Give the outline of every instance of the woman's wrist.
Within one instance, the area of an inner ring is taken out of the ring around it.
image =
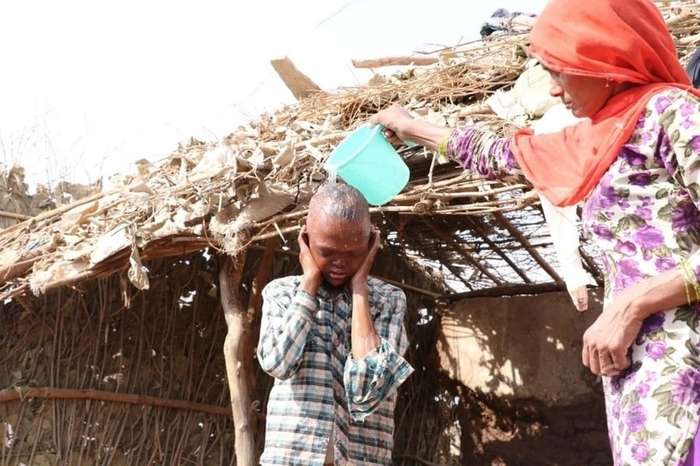
[[[403,131],[405,138],[431,150],[437,150],[440,145],[445,143],[452,132],[451,128],[438,126],[419,119],[413,119],[403,122],[404,131]]]

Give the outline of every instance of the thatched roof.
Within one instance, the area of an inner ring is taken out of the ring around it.
[[[375,79],[366,87],[318,93],[237,129],[222,141],[209,143],[192,140],[158,163],[138,162],[133,173],[113,176],[102,191],[0,231],[0,300],[30,292],[35,293],[128,269],[130,282],[142,289],[148,286],[148,272],[143,262],[157,257],[176,256],[207,248],[235,255],[259,240],[277,236],[293,243],[309,197],[326,178],[321,164],[334,145],[371,114],[393,103],[401,103],[414,113],[434,121],[456,126],[475,119],[510,132],[510,124],[479,113],[479,102],[498,89],[511,85],[524,68],[526,35],[514,35],[443,50],[437,64],[409,69],[400,75]],[[432,154],[418,148],[401,151],[411,170],[411,184],[389,205],[373,209],[377,223],[386,235],[388,246],[456,292],[506,286],[560,282],[544,220],[526,181],[493,182],[470,176],[452,163],[438,164]],[[662,6],[683,57],[700,42],[700,6],[686,0]],[[595,263],[584,254],[589,269],[599,278]]]

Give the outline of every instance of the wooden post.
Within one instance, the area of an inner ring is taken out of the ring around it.
[[[242,306],[239,289],[242,273],[245,262],[245,252],[241,257],[233,258],[227,257],[222,265],[219,273],[220,295],[227,327],[227,333],[224,344],[224,355],[231,402],[231,407],[234,425],[236,462],[237,466],[256,466],[255,444],[252,430],[251,413],[251,397],[245,372],[246,366],[244,364],[245,356],[242,343],[245,330],[245,319],[246,309]]]
[[[262,308],[262,290],[269,281],[272,274],[273,261],[278,242],[278,238],[270,238],[264,244],[264,251],[255,276],[251,284],[249,299],[242,344],[242,348],[245,354],[244,365],[250,365],[248,384],[252,393],[255,389],[256,385],[255,374],[255,370],[252,363],[257,344],[258,332],[253,330],[253,326],[257,320]],[[257,434],[255,429],[252,431]]]
[[[252,325],[261,308],[262,300],[262,290],[270,278],[277,239],[267,240],[261,262],[251,285],[251,290],[247,307],[243,305],[239,289],[245,261],[245,256],[237,258],[226,257],[219,275],[221,301],[227,326],[227,333],[224,344],[224,353],[235,432],[235,452],[238,466],[253,466],[258,464],[255,438],[257,421],[252,414],[252,395],[255,385],[253,358],[256,345],[255,336],[252,331]]]

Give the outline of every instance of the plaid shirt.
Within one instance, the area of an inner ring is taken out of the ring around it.
[[[412,373],[413,368],[402,358],[409,344],[403,323],[406,307],[405,295],[401,290],[373,278],[369,279],[369,304],[376,331],[381,340],[379,347],[360,360],[352,359],[350,338],[352,299],[347,289],[333,295],[322,286],[315,297],[298,288],[300,277],[287,277],[270,282],[263,291],[264,300],[261,332],[257,355],[262,368],[276,379],[268,400],[265,448],[261,460],[262,465],[308,466],[323,465],[330,437],[334,442],[335,465],[392,465],[392,457],[396,388]]]

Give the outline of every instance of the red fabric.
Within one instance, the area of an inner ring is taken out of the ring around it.
[[[638,85],[615,96],[590,120],[556,133],[536,136],[527,130],[518,132],[511,143],[511,148],[520,166],[535,188],[556,205],[573,205],[582,200],[593,190],[631,136],[650,98],[661,89],[675,87],[700,95],[699,91],[692,88],[689,78],[678,60],[674,42],[660,13],[650,0],[551,0],[538,19],[531,33],[530,54],[539,59],[544,66],[554,71],[608,79],[620,83],[633,83]]]

